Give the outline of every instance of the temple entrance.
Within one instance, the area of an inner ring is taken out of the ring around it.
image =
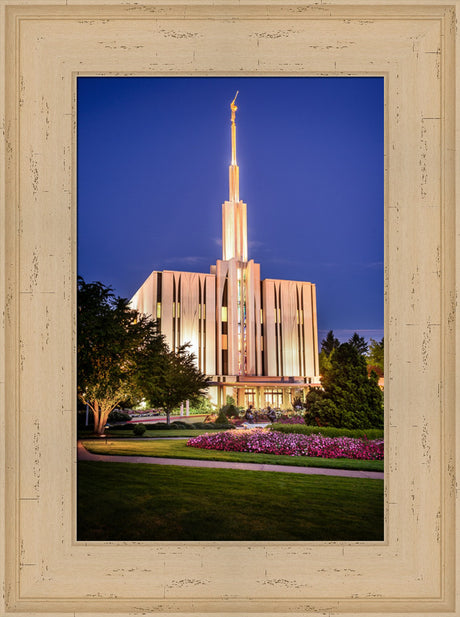
[[[265,400],[265,406],[269,405],[274,408],[281,408],[283,403],[283,390],[281,389],[265,388],[264,396]]]

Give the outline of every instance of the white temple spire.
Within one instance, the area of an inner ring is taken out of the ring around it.
[[[238,90],[230,105],[231,111],[231,139],[232,153],[231,164],[229,168],[229,202],[239,202],[239,169],[236,160],[236,130],[235,115],[238,108],[235,103],[238,94]]]
[[[235,103],[238,93],[238,91],[230,105],[231,111],[231,137],[232,155],[231,164],[229,167],[229,200],[225,202],[222,207],[223,251],[223,260],[226,261],[234,258],[241,262],[247,262],[248,257],[247,252],[247,228],[246,205],[240,200],[239,193],[239,170],[236,160],[236,132],[235,115],[237,108]]]

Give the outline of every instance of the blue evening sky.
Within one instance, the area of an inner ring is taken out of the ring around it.
[[[237,159],[240,170],[240,198],[247,203],[249,256],[261,265],[261,277],[315,282],[317,289],[318,324],[320,341],[330,328],[344,341],[356,330],[366,337],[383,337],[383,285],[384,109],[383,77],[283,77],[153,77],[79,77],[78,82],[78,272],[87,281],[100,281],[113,287],[116,293],[129,299],[153,270],[178,270],[206,272],[221,256],[221,205],[228,197],[228,168],[231,152],[229,106],[237,90]]]

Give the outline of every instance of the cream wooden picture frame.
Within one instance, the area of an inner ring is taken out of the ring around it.
[[[135,2],[115,0],[48,2],[0,0],[2,88],[0,122],[4,138],[1,143],[2,287],[4,302],[3,320],[1,456],[2,480],[3,615],[113,615],[148,613],[159,615],[344,615],[459,615],[456,552],[458,541],[456,514],[456,357],[459,340],[455,317],[457,280],[455,174],[456,168],[456,19],[460,2],[365,2],[276,0]],[[75,542],[76,435],[75,430],[76,160],[75,87],[77,75],[259,75],[383,75],[386,87],[385,322],[386,363],[385,378],[386,449],[385,478],[385,540],[381,542],[203,542]]]

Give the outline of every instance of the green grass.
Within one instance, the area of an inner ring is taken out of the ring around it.
[[[100,441],[88,440],[83,441],[84,446],[91,452],[98,454],[102,454],[163,457],[173,458],[226,461],[267,464],[273,464],[360,470],[373,471],[383,471],[383,460],[372,461],[347,459],[326,459],[315,457],[308,457],[266,454],[239,452],[229,452],[213,450],[200,449],[186,446],[186,440],[154,440],[150,441],[122,440],[118,441],[109,439],[106,444],[105,439]]]
[[[78,467],[78,493],[77,534],[78,540],[107,540],[134,541],[151,540],[188,541],[224,541],[228,540],[255,541],[383,541],[383,481],[283,473],[159,466],[113,463],[79,462]]]

